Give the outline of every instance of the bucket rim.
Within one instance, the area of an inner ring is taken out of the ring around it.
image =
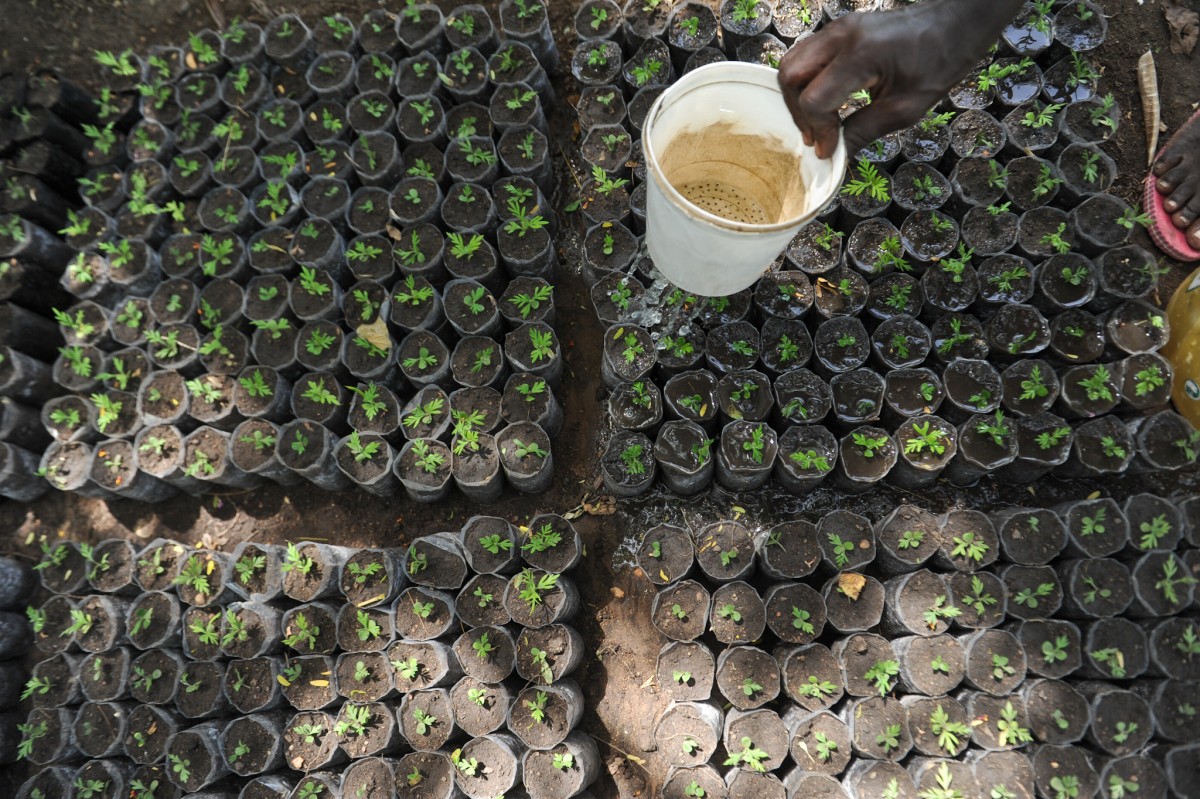
[[[782,97],[776,70],[768,66],[741,62],[718,62],[696,68],[660,94],[650,108],[642,128],[642,145],[648,173],[671,203],[690,217],[729,231],[757,234],[782,232],[794,228],[813,215],[811,211],[775,223],[761,224],[740,222],[716,215],[692,203],[667,180],[651,142],[651,134],[657,117],[662,111],[665,100],[683,91],[714,83],[741,83],[772,91]],[[832,174],[843,176],[847,167],[847,158],[843,131],[839,129],[837,147],[830,158]],[[824,198],[819,208],[824,208],[837,193],[836,185],[830,195]],[[725,73],[722,80],[706,80],[713,72]]]

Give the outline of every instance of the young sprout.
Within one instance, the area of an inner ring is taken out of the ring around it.
[[[899,673],[900,666],[898,661],[892,660],[885,660],[874,663],[863,676],[866,680],[873,683],[881,696],[885,696],[895,685],[893,680]]]
[[[876,735],[876,744],[882,748],[885,754],[899,748],[899,739],[902,733],[900,724],[887,726],[882,734]]]
[[[884,175],[871,163],[865,159],[861,159],[858,163],[856,168],[859,177],[846,183],[842,189],[842,193],[856,197],[864,194],[881,203],[886,203],[890,200],[889,179]]]

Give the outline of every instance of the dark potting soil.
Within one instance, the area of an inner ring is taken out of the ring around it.
[[[990,628],[997,626],[1003,621],[1012,595],[1007,592],[1005,584],[997,577],[989,572],[976,572],[971,574],[963,573],[955,574],[949,578],[948,582],[955,607],[961,612],[954,620],[958,626],[971,629]]]
[[[334,731],[335,722],[333,717],[325,712],[299,712],[291,718],[288,725],[284,730],[284,739],[286,761],[291,768],[308,770],[321,767],[338,758],[338,738]],[[314,732],[310,735],[298,733],[297,729]]]
[[[390,612],[386,609],[361,608],[348,604],[339,608],[337,623],[338,643],[341,648],[349,652],[373,652],[383,650],[393,639],[393,629]]]
[[[471,626],[502,625],[508,623],[511,619],[502,600],[507,581],[504,577],[492,574],[482,574],[474,577],[465,585],[456,599],[456,613],[463,622]]]
[[[359,437],[359,443],[364,448],[362,453],[366,455],[366,448],[374,444],[378,450],[374,455],[362,459],[344,443],[336,449],[337,464],[357,483],[366,484],[382,475],[390,473],[392,463],[390,446],[382,437],[372,434],[364,434]]]
[[[912,745],[912,739],[907,725],[908,714],[898,699],[873,697],[858,701],[848,712],[852,720],[850,725],[853,749],[859,754],[876,759],[899,761],[908,753]],[[887,736],[888,729],[898,727],[900,733],[896,736]],[[896,744],[885,749],[883,744],[894,737]]]
[[[180,675],[180,690],[176,695],[175,706],[185,718],[192,719],[206,718],[221,715],[227,711],[229,706],[226,697],[226,692],[233,696],[232,685],[226,683],[227,670],[224,662],[205,661],[193,663],[186,663],[183,671]]]
[[[900,631],[923,636],[931,636],[944,633],[949,629],[954,614],[961,614],[961,609],[956,606],[956,596],[943,576],[923,569],[905,576],[893,578],[884,586],[888,596],[886,609],[887,627],[904,628]]]
[[[270,657],[258,657],[252,660],[231,660],[224,675],[224,695],[239,713],[254,713],[276,703],[281,690],[280,676],[278,662]],[[222,697],[214,697],[208,708],[223,707],[223,700],[219,703],[214,701]],[[205,705],[197,703],[199,708],[204,709]]]
[[[839,316],[822,323],[814,336],[814,349],[817,364],[828,372],[846,372],[862,366],[870,355],[870,339],[862,322],[856,318],[848,316]],[[864,304],[867,297],[864,291]]]
[[[883,586],[874,578],[851,572],[845,572],[825,583],[822,592],[826,606],[828,623],[840,631],[849,632],[865,630],[875,626],[882,616],[884,601]]]
[[[832,654],[843,664],[846,693],[851,696],[874,696],[880,694],[880,688],[874,680],[865,676],[875,663],[895,660],[895,654],[891,645],[881,636],[869,633],[852,635],[837,641],[831,647]]]
[[[432,540],[418,539],[409,547],[408,575],[410,580],[416,584],[448,589],[457,589],[466,578],[468,570],[465,559],[457,548],[447,548]]]
[[[180,670],[178,660],[159,650],[152,650],[141,655],[132,663],[130,679],[131,693],[134,699],[140,702],[159,705],[169,702],[176,694]]]
[[[338,694],[350,700],[358,702],[373,702],[381,700],[393,690],[391,675],[392,667],[386,655],[381,652],[346,652],[338,657],[335,672]]]
[[[960,571],[975,571],[994,563],[998,556],[998,537],[989,518],[978,511],[966,510],[958,510],[947,513],[942,519],[941,540],[938,558],[943,564],[947,563]],[[960,554],[953,554],[957,548]],[[978,557],[972,556],[972,550]]]
[[[749,530],[738,522],[726,521],[708,526],[698,536],[696,540],[697,560],[703,571],[715,580],[723,581],[735,578],[746,572],[748,563],[752,560],[755,549],[752,536]]]
[[[810,644],[781,651],[780,662],[784,689],[790,699],[802,708],[813,711],[833,706],[844,696],[842,671],[839,662],[826,646],[818,644]]]
[[[981,324],[974,316],[959,314],[947,314],[938,319],[931,328],[931,334],[933,338],[934,352],[940,361],[950,364],[957,360],[979,361],[986,357],[990,350]],[[948,397],[952,396],[949,387],[949,378],[953,373],[948,368],[943,375]],[[964,401],[975,392],[960,395]]]
[[[284,696],[290,705],[298,710],[317,710],[333,703],[337,697],[333,681],[328,678],[334,672],[334,662],[332,658],[323,655],[291,658],[281,667],[281,672],[289,684],[282,686]]]
[[[1027,669],[1029,673],[1055,680],[1063,678],[1078,670],[1081,664],[1081,634],[1078,626],[1068,621],[1036,620],[1022,622],[1016,630],[1017,636],[1025,650],[1027,658]]]
[[[994,696],[1004,696],[1010,694],[1026,677],[1025,653],[1017,638],[1010,633],[998,630],[986,630],[967,637],[964,644],[966,653],[966,680],[978,689]]]
[[[714,592],[712,599],[712,609],[710,619],[710,630],[717,640],[727,644],[746,643],[757,641],[765,629],[765,607],[762,599],[750,585],[741,581],[735,581],[723,585]]]
[[[160,543],[153,544],[139,554],[136,564],[135,576],[139,584],[147,591],[162,591],[167,589],[173,584],[179,561],[186,553],[186,549],[178,543],[164,540]]]
[[[454,606],[451,598],[440,591],[417,587],[412,587],[403,592],[395,603],[394,625],[397,632],[406,638],[414,640],[431,640],[437,638],[449,628],[454,619]]]
[[[848,764],[852,753],[849,730],[846,724],[830,712],[819,712],[804,717],[791,734],[790,751],[792,758],[803,771],[835,776],[842,773]]]
[[[1029,566],[1044,565],[1059,555],[1066,543],[1066,530],[1057,515],[1047,510],[1036,509],[1017,512],[1001,524],[999,531],[1000,545],[1005,558],[1010,562]]]
[[[438,642],[417,642],[400,639],[394,642],[387,651],[387,659],[394,670],[393,678],[398,690],[405,693],[419,689],[441,686],[453,675],[452,669],[455,665],[448,647]]]
[[[364,760],[357,761],[347,768],[343,777],[343,790],[353,796],[389,796],[395,794],[397,778],[401,776],[394,771],[391,761],[380,758],[369,758]]]
[[[765,421],[770,414],[773,404],[770,379],[764,373],[754,370],[731,372],[723,376],[718,384],[718,401],[725,416],[732,420]]]
[[[128,633],[130,642],[136,647],[144,650],[163,640],[173,627],[177,631],[180,610],[178,602],[173,595],[163,592],[145,592],[132,603],[128,617]],[[148,620],[143,623],[139,612],[144,613],[149,610]]]
[[[520,730],[520,738],[530,745],[542,749],[552,747],[562,741],[570,727],[569,704],[559,693],[552,691],[542,691],[537,687],[530,687],[522,691],[517,697],[510,711],[509,726],[511,730]],[[543,704],[545,708],[540,708],[545,717],[542,721],[537,721],[532,714],[532,707]]]
[[[761,343],[761,356],[763,364],[769,372],[779,374],[795,371],[807,364],[812,354],[812,340],[807,328],[802,322],[775,318],[770,318],[763,324]]]
[[[450,689],[450,700],[456,725],[472,737],[478,737],[495,731],[504,725],[512,698],[508,688],[502,685],[481,682],[471,677],[463,677]]]
[[[405,695],[396,713],[404,737],[415,750],[432,751],[440,748],[453,733],[453,718],[451,704],[448,692],[442,689],[413,691]]]
[[[174,717],[165,710],[154,706],[141,705],[134,707],[129,713],[125,743],[125,750],[135,763],[150,764],[158,762],[164,758],[167,742],[178,728],[173,722]],[[141,734],[142,739],[135,738],[135,733]]]
[[[346,561],[341,570],[340,588],[347,601],[360,608],[372,606],[393,596],[398,582],[403,582],[402,573],[393,572],[392,564],[400,565],[383,549],[361,549],[354,552]]]
[[[603,457],[601,463],[606,479],[610,479],[616,484],[628,490],[640,492],[638,488],[652,482],[657,469],[652,442],[643,433],[621,433],[611,439]]]
[[[887,517],[878,524],[875,531],[877,546],[888,555],[879,559],[886,571],[891,572],[887,565],[894,558],[914,568],[928,560],[937,551],[939,538],[937,518],[924,509],[906,504],[896,509],[895,513]]]
[[[720,743],[720,732],[704,713],[702,706],[683,704],[666,710],[654,728],[654,738],[659,744],[659,750],[666,753],[672,764],[678,767],[696,767],[707,762]]]
[[[298,653],[307,654],[330,654],[336,646],[336,616],[330,605],[323,603],[310,603],[290,609],[284,617],[282,631],[285,638],[297,637],[295,644],[286,644]],[[311,634],[311,638],[303,636],[306,631]]]
[[[835,375],[830,382],[834,410],[840,423],[854,425],[877,422],[887,401],[887,407],[906,415],[932,411],[929,406],[941,400],[936,377],[927,370],[893,369],[889,372],[887,382],[871,369],[860,369]],[[903,443],[908,440],[910,429],[916,420],[907,420],[897,431],[897,441]],[[906,393],[917,396],[906,407],[904,403]],[[881,350],[884,339],[876,342],[877,351]],[[900,336],[891,340],[895,344],[904,338]],[[935,453],[925,452],[926,457]],[[836,456],[836,448],[831,454]]]
[[[78,603],[77,609],[91,619],[91,623],[86,631],[76,631],[75,640],[87,652],[98,652],[108,650],[121,639],[125,628],[126,601],[115,597],[103,597],[99,595],[94,595],[85,598]]]
[[[569,627],[559,624],[553,624],[535,629],[524,629],[516,640],[516,666],[518,675],[534,683],[551,684],[569,675],[580,661],[582,652],[582,639]]]
[[[772,569],[786,579],[800,579],[812,573],[820,562],[822,553],[815,525],[802,519],[778,524],[769,531],[765,543],[759,552],[760,559]]]
[[[61,653],[35,664],[31,675],[48,687],[44,694],[40,687],[32,694],[33,704],[39,707],[58,707],[71,704],[78,700],[80,684],[80,669],[70,657]],[[90,678],[91,674],[85,674],[85,678]]]
[[[639,549],[638,556],[643,571],[648,579],[656,585],[666,585],[687,575],[694,562],[694,549],[688,532],[684,529],[668,525],[659,525],[647,532]]]
[[[244,717],[231,722],[224,734],[224,755],[234,773],[250,775],[260,773],[270,765],[276,748],[276,735],[279,728],[255,717]],[[242,751],[243,745],[248,746],[250,751]]]
[[[1118,757],[1131,754],[1143,748],[1150,738],[1153,725],[1149,707],[1144,699],[1131,691],[1113,690],[1101,690],[1091,691],[1092,686],[1085,686],[1085,696],[1092,694],[1091,700],[1092,720],[1087,732],[1088,740],[1103,752]]]
[[[666,645],[660,650],[657,663],[657,678],[664,691],[676,702],[701,701],[710,696],[715,676],[715,662],[712,654],[705,645],[692,642],[673,642]]]
[[[670,585],[658,593],[657,605],[652,614],[652,620],[656,627],[671,639],[685,641],[694,639],[706,630],[710,601],[710,595],[701,584],[692,580],[684,580]]]
[[[268,635],[274,635],[278,622],[278,610],[269,606],[257,606],[246,604],[239,606],[233,606],[226,609],[223,616],[222,648],[227,655],[237,658],[254,658],[268,643]]]
[[[337,722],[346,722],[349,709],[365,708],[367,719],[360,732],[352,727],[345,733],[341,734],[338,743],[351,759],[371,756],[391,745],[395,735],[396,721],[389,708],[382,703],[363,704],[347,702],[337,714]]]
[[[184,653],[193,660],[216,660],[221,653],[221,609],[211,609],[200,607],[187,607],[182,616],[181,623],[184,627]]]
[[[112,765],[111,761],[103,760],[91,760],[74,772],[75,784],[85,786],[100,786],[93,794],[94,799],[120,799],[124,794],[126,787],[122,770]]]
[[[821,547],[825,562],[833,571],[858,570],[874,560],[875,555],[873,530],[869,519],[847,511],[833,511],[822,518],[818,526],[818,542]]]
[[[716,682],[722,696],[739,710],[752,710],[774,700],[780,692],[780,671],[775,659],[762,650],[752,646],[741,646],[727,649],[718,660]]]
[[[1067,682],[1056,680],[1044,680],[1028,684],[1023,693],[1029,716],[1030,730],[1040,741],[1056,745],[1072,744],[1080,739],[1091,721],[1091,712],[1086,699]]]

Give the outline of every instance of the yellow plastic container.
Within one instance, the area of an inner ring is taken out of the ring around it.
[[[1167,312],[1171,333],[1170,340],[1161,353],[1171,362],[1174,372],[1172,399],[1178,411],[1196,427],[1200,429],[1200,268],[1185,280],[1169,302]]]

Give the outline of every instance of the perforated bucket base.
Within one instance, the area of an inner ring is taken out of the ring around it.
[[[765,224],[775,221],[769,217],[764,207],[747,192],[729,184],[711,181],[689,183],[677,187],[681,194],[689,201],[700,208],[722,218],[747,224]]]

